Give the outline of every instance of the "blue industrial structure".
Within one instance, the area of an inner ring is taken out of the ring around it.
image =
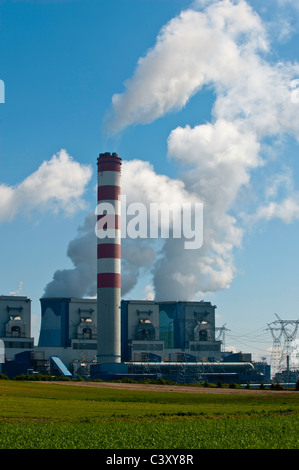
[[[38,372],[69,377],[81,376],[108,379],[130,377],[138,379],[160,377],[180,382],[189,382],[201,380],[233,382],[264,381],[262,371],[258,372],[252,365],[250,354],[229,355],[221,350],[221,342],[215,339],[215,307],[209,302],[170,301],[166,302],[121,300],[121,364],[98,364],[97,359],[97,329],[101,327],[97,322],[97,299],[63,298],[41,298],[41,327],[38,345],[34,346],[30,333],[25,327],[30,317],[30,303],[26,297],[1,297],[0,304],[1,338],[5,347],[5,362],[2,366],[2,371],[11,377],[24,373]]]
[[[39,343],[37,344],[41,347],[69,347],[71,343],[69,336],[69,310],[70,298],[60,298],[58,302],[56,298],[49,298],[41,300],[41,305],[42,327],[40,331]]]
[[[148,361],[152,362],[167,361],[193,362],[206,360],[213,362],[221,360],[221,342],[215,340],[215,307],[209,302],[191,302],[183,301],[165,302],[122,300],[121,305],[122,331],[122,361],[135,361],[146,356]]]
[[[58,374],[59,375],[67,377],[72,377],[72,375],[71,373],[64,364],[59,357],[53,356],[51,356],[50,361],[51,359],[52,370],[55,374],[56,371]]]

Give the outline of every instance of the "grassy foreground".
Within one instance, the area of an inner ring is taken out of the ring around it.
[[[0,384],[0,449],[7,449],[298,449],[299,399],[298,393],[288,392],[281,394],[232,394],[188,393],[121,390],[72,385],[2,380]]]

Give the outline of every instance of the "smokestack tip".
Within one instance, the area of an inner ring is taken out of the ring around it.
[[[110,170],[120,171],[119,169],[119,165],[121,165],[122,159],[115,152],[111,154],[110,152],[104,152],[106,153],[101,153],[99,154],[99,158],[97,159],[98,167],[99,171],[111,169]]]
[[[110,152],[104,152],[106,153],[101,153],[99,154],[99,158],[105,158],[114,157],[119,158],[119,155],[116,153],[115,152],[111,154]]]

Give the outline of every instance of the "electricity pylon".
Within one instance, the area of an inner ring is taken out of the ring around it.
[[[299,324],[299,320],[282,320],[276,313],[277,320],[267,325],[271,333],[273,338],[273,343],[271,359],[271,365],[274,374],[278,372],[281,372],[284,367],[289,373],[290,365],[290,360],[291,354],[295,348],[294,344],[296,337],[298,329]]]
[[[282,330],[281,328],[276,328],[268,324],[268,330],[270,330],[273,339],[273,343],[270,363],[271,361],[271,367],[272,375],[274,375],[278,372],[279,372],[281,368],[282,348],[281,344]]]
[[[218,331],[219,333],[216,339],[216,341],[217,341],[221,340],[222,346],[222,351],[225,352],[225,332],[230,330],[225,327],[226,323],[221,327],[217,327],[215,328],[215,332]]]

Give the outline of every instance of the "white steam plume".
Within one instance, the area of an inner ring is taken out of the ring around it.
[[[67,255],[75,266],[71,269],[58,270],[54,273],[52,281],[46,286],[43,297],[57,297],[61,296],[76,297],[95,296],[97,291],[96,286],[96,249],[97,241],[95,233],[96,216],[93,212],[86,217],[83,227],[78,227],[78,235],[68,244]],[[167,201],[181,203],[190,197],[184,188],[184,184],[180,181],[172,179],[166,176],[156,174],[152,166],[147,162],[134,160],[132,161],[123,161],[122,168],[122,192],[126,197],[127,206],[135,201],[142,202],[147,209],[154,193],[156,202],[165,202],[165,194],[169,195]],[[122,241],[122,295],[126,295],[136,284],[141,273],[150,272],[156,261],[157,255],[155,244],[145,240],[125,238]],[[131,185],[134,177],[135,184]]]
[[[250,189],[252,173],[268,163],[263,150],[264,139],[288,135],[299,141],[299,117],[298,108],[292,100],[292,83],[299,75],[299,63],[280,62],[276,63],[266,57],[270,49],[268,33],[260,18],[245,0],[235,2],[227,0],[208,2],[194,2],[193,7],[183,12],[163,27],[153,48],[139,60],[133,77],[125,83],[125,93],[114,95],[112,101],[113,113],[110,117],[109,128],[112,133],[118,132],[130,125],[149,123],[172,111],[181,109],[205,84],[214,89],[216,98],[212,112],[213,122],[193,127],[187,125],[173,130],[168,137],[168,156],[180,164],[182,169],[182,182],[191,194],[204,203],[204,243],[201,249],[189,252],[183,249],[183,241],[170,239],[166,241],[160,257],[153,269],[156,293],[157,298],[170,298],[175,294],[178,298],[193,298],[200,293],[229,287],[235,274],[234,250],[241,245],[246,224],[242,224],[238,210],[239,199],[246,188]],[[297,217],[296,194],[292,193],[283,203],[270,201],[266,207],[257,208],[256,220],[278,217],[289,222]],[[192,171],[184,171],[185,166],[192,167]],[[246,198],[241,209],[246,209]],[[143,196],[136,193],[136,200]],[[207,7],[200,12],[203,3]]]
[[[163,27],[153,48],[139,60],[133,77],[125,83],[125,92],[112,97],[112,111],[108,125],[111,133],[117,133],[131,125],[149,123],[171,112],[181,110],[204,85],[212,88],[216,94],[211,123],[199,124],[192,128],[188,125],[173,129],[168,138],[168,157],[181,166],[181,180],[174,180],[163,175],[157,175],[150,164],[136,160],[123,165],[123,191],[129,202],[152,202],[195,201],[204,203],[204,244],[199,250],[185,250],[182,239],[167,239],[158,251],[154,243],[147,244],[148,250],[144,250],[144,240],[123,240],[123,295],[136,284],[139,274],[152,271],[156,299],[193,299],[202,293],[228,288],[236,274],[234,255],[236,248],[240,247],[248,224],[276,217],[288,222],[298,218],[298,196],[290,184],[287,196],[282,201],[276,191],[265,191],[265,202],[256,206],[256,213],[248,216],[246,195],[251,191],[252,176],[268,164],[268,156],[271,151],[271,139],[279,139],[287,135],[299,141],[299,110],[292,100],[292,84],[299,76],[299,63],[275,62],[266,55],[271,51],[268,31],[260,18],[245,0],[197,1]],[[264,152],[264,138],[268,138],[269,153]],[[83,273],[76,260],[75,271]],[[87,282],[85,295],[89,288]]]
[[[17,287],[16,291],[10,292],[11,297],[12,296],[16,296],[20,294],[22,290],[24,282],[23,284],[23,281],[20,281],[19,284],[18,289]]]
[[[259,18],[244,1],[234,6],[230,1],[213,3],[204,13],[191,9],[186,10],[163,27],[157,39],[155,47],[148,52],[146,56],[139,59],[134,76],[125,83],[126,91],[122,94],[115,94],[112,98],[113,114],[108,126],[111,132],[118,132],[129,125],[136,123],[149,123],[171,111],[179,109],[186,105],[190,98],[205,85],[213,84],[224,89],[230,89],[233,82],[237,83],[249,69],[247,63],[248,57],[257,57],[254,53],[260,50],[265,51],[267,47],[266,35]]]
[[[96,295],[96,240],[94,228],[95,228],[96,218],[94,213],[90,213],[85,219],[83,226],[79,227],[77,237],[70,242],[67,251],[67,256],[73,261],[74,268],[70,269],[58,270],[54,273],[52,281],[46,287],[43,297],[77,297],[92,296]]]

